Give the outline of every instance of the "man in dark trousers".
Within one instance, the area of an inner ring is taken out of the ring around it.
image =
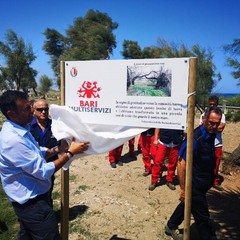
[[[0,134],[0,175],[3,188],[5,192],[12,204],[14,211],[18,218],[20,226],[20,230],[16,239],[33,239],[37,240],[44,239],[60,239],[57,220],[48,197],[48,193],[51,186],[51,178],[54,173],[67,163],[74,154],[82,153],[88,149],[89,142],[78,143],[73,140],[66,152],[62,154],[59,158],[51,162],[44,160],[53,156],[53,152],[49,149],[40,147],[29,131],[29,124],[33,117],[33,111],[27,96],[24,92],[12,90],[8,90],[1,95],[0,100],[0,107],[1,111],[6,118],[6,120],[3,124]]]
[[[193,215],[199,235],[199,239],[204,240],[212,240],[216,239],[215,233],[211,227],[209,221],[210,220],[206,195],[207,191],[214,185],[214,170],[216,162],[214,147],[214,142],[217,129],[221,121],[222,113],[220,109],[214,106],[207,109],[203,117],[203,124],[198,127],[194,130],[193,157],[192,180],[192,198],[191,211]],[[166,225],[165,230],[166,234],[171,236],[175,240],[179,240],[183,239],[183,235],[179,231],[178,226],[184,221],[184,209],[185,189],[186,157],[186,150],[187,143],[186,139],[183,143],[179,152],[179,158],[177,168],[180,187],[180,196],[179,198],[180,202],[174,211]]]

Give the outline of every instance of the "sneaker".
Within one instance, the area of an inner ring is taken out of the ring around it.
[[[123,162],[120,160],[116,163],[120,166],[123,166]]]
[[[151,172],[147,171],[145,171],[142,175],[145,177],[151,174]]]
[[[167,182],[166,185],[170,188],[168,189],[175,190],[176,190],[176,188],[174,184],[170,182]]]
[[[116,168],[116,164],[117,163],[113,162],[111,164],[110,162],[110,166],[113,168]]]
[[[169,229],[168,225],[166,225],[165,228],[165,233],[169,236],[170,236],[175,240],[183,240],[183,234],[180,233],[179,229],[175,229],[173,230]]]
[[[152,191],[157,187],[157,183],[153,183],[153,181],[149,186],[148,190],[149,189],[151,191]]]
[[[220,185],[213,185],[213,188],[217,189],[219,191],[223,191],[224,190],[222,186]]]

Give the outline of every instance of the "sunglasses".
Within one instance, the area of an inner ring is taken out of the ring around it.
[[[219,124],[219,122],[208,121],[208,123],[212,126],[218,126]]]
[[[48,106],[47,108],[36,108],[37,111],[41,112],[45,111],[45,112],[49,110]]]

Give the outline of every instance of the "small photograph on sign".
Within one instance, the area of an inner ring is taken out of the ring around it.
[[[172,76],[172,72],[171,69],[165,69],[163,68],[165,67],[157,65],[155,69],[146,67],[147,66],[141,65],[136,65],[132,66],[127,66],[127,96],[148,96],[167,97],[171,97]]]

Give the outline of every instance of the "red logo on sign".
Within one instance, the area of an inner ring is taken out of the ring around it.
[[[77,92],[79,93],[79,97],[86,98],[100,98],[99,91],[101,91],[101,88],[97,86],[97,82],[95,80],[94,82],[84,81],[82,85],[78,91]]]
[[[76,67],[73,67],[70,72],[71,76],[76,77],[78,72],[77,71]]]

